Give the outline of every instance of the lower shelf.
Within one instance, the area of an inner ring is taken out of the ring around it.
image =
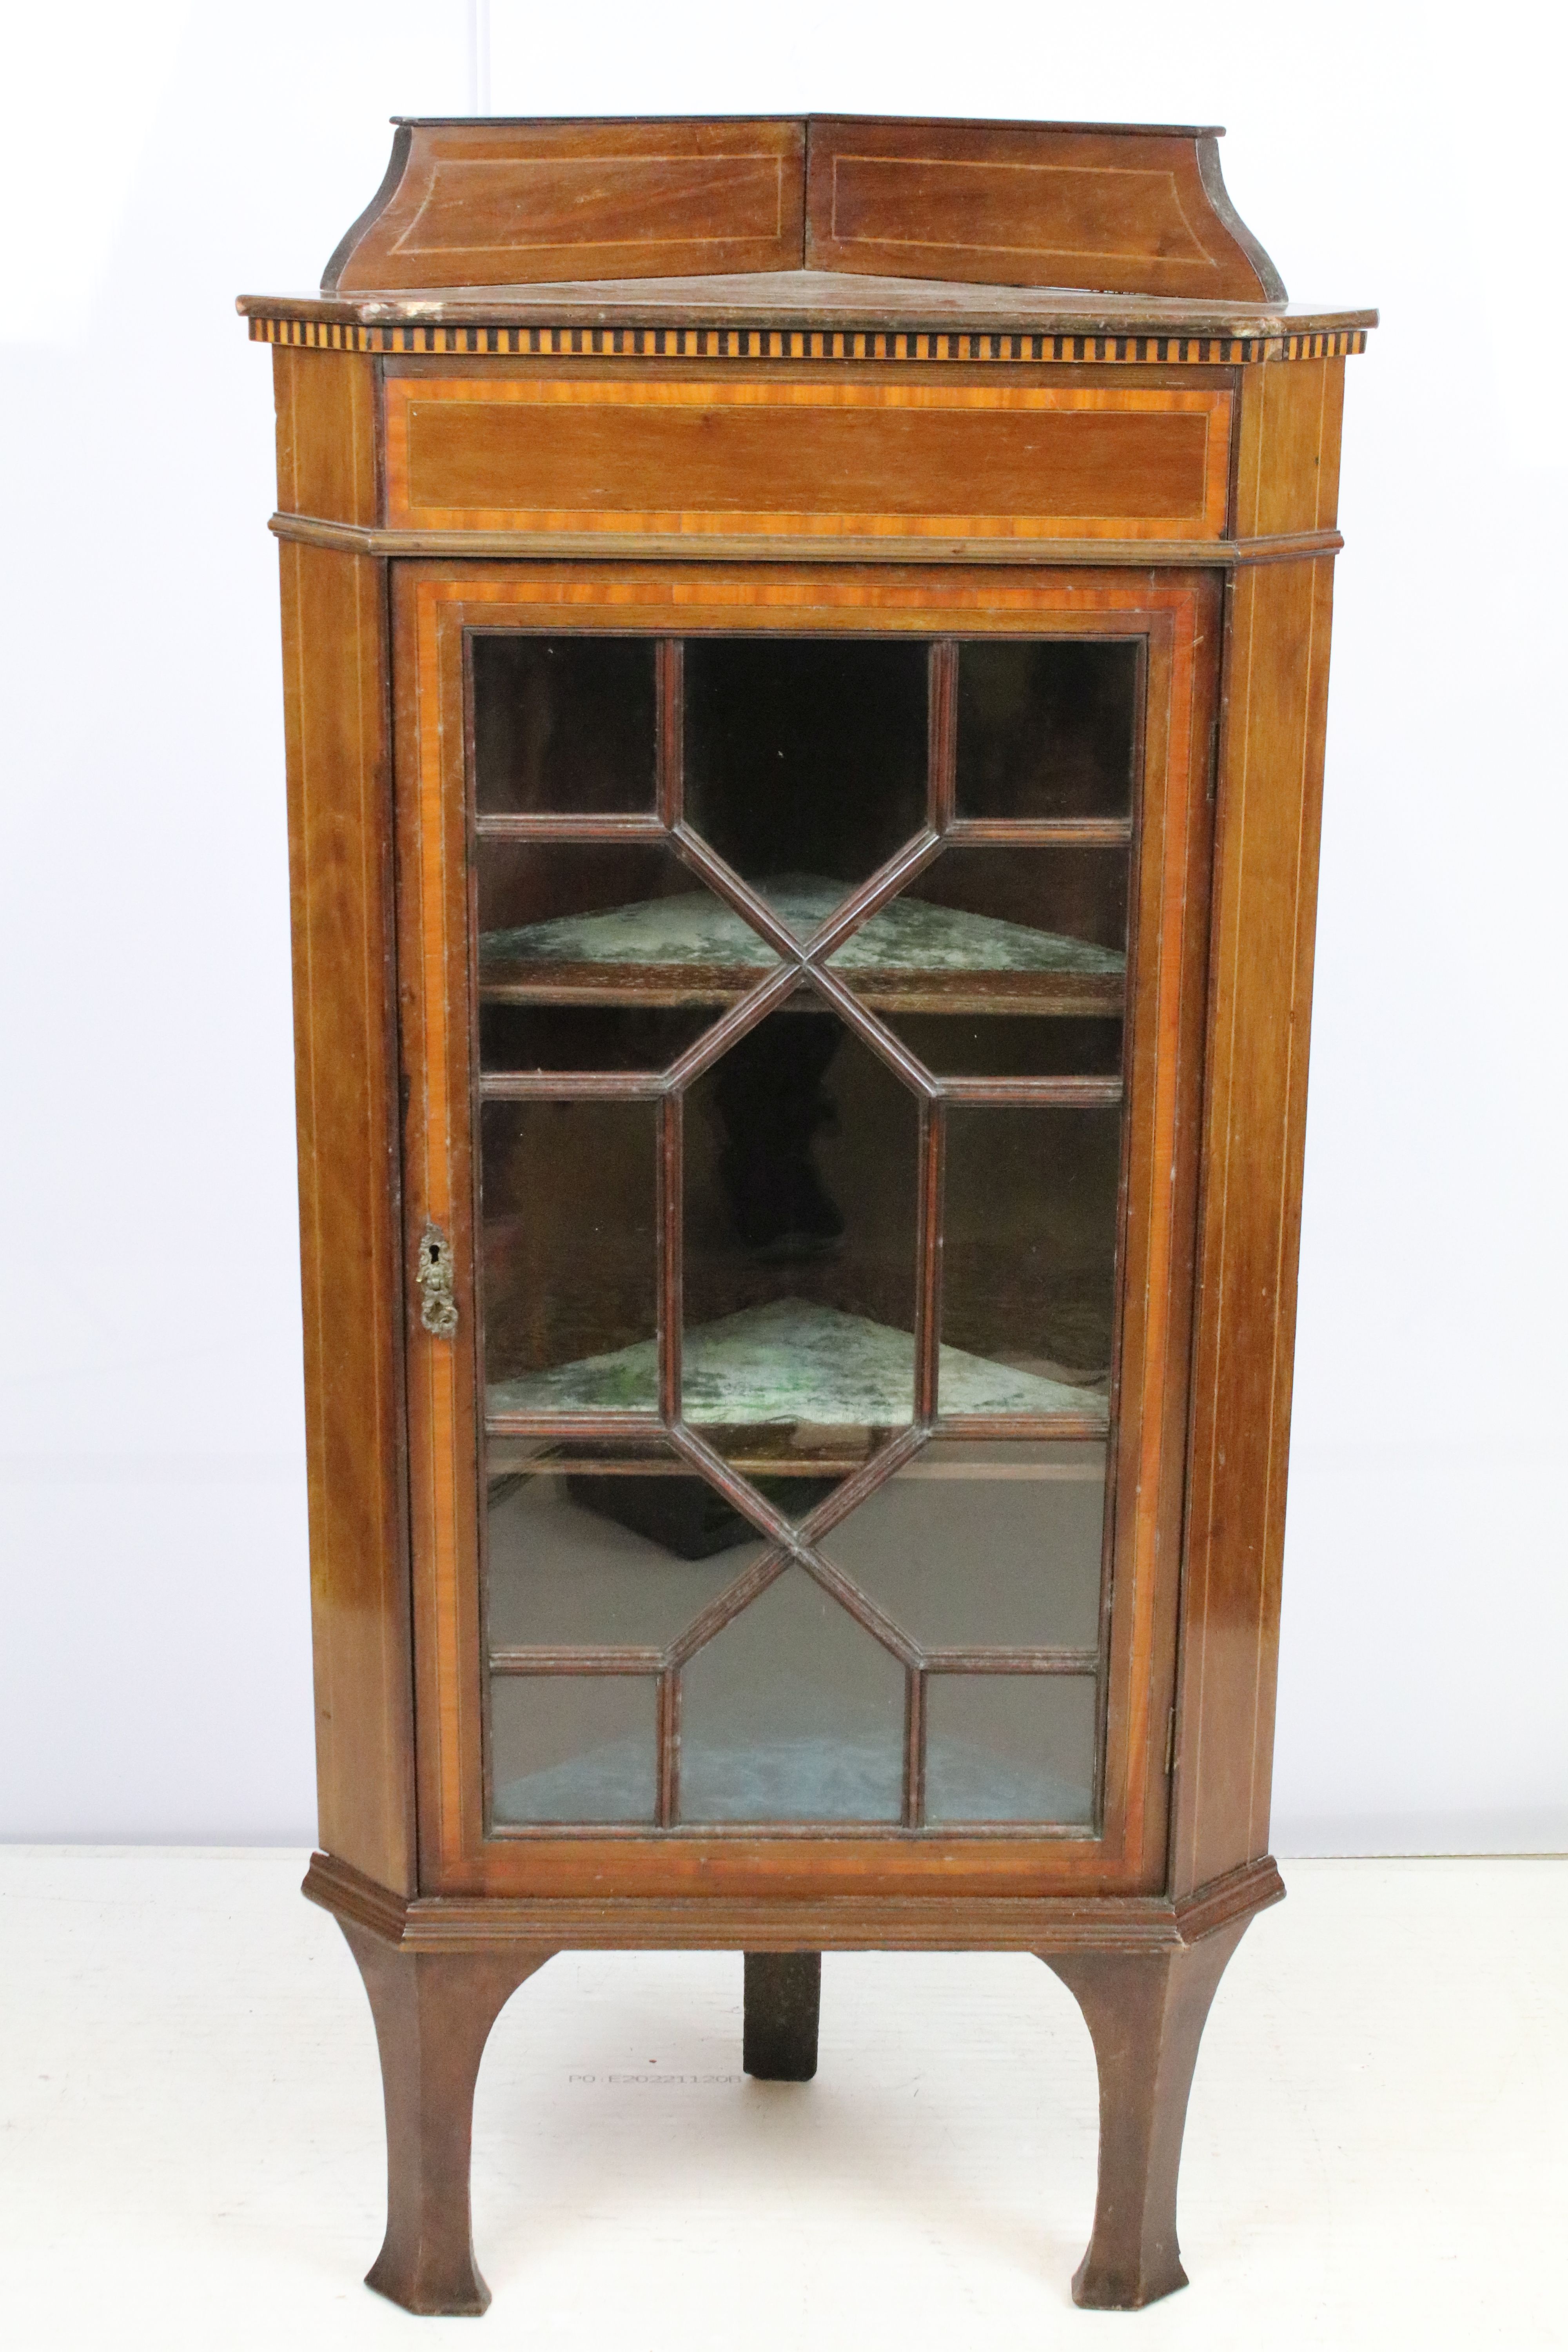
[[[684,1416],[696,1424],[805,1423],[825,1426],[895,1427],[909,1423],[914,1410],[913,1335],[805,1300],[786,1298],[689,1330],[683,1339],[682,1393]],[[651,1339],[610,1352],[489,1384],[486,1394],[489,1415],[657,1410],[658,1346]],[[1104,1425],[1109,1407],[1104,1390],[995,1362],[945,1346],[939,1350],[939,1410],[945,1415],[1069,1415]]]

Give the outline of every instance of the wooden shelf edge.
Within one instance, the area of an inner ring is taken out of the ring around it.
[[[910,1015],[1090,1018],[1122,1018],[1126,998],[1123,987],[1096,989],[1089,982],[1031,989],[1025,985],[941,985],[950,975],[909,975],[906,983],[896,986],[879,972],[869,986],[859,986],[854,974],[839,973],[861,1005],[874,1012]],[[530,1007],[585,1007],[680,1009],[720,1008],[740,1003],[753,992],[753,987],[681,979],[679,966],[652,967],[646,987],[609,979],[601,984],[588,980],[482,982],[478,992],[481,1003]],[[813,996],[808,979],[795,995]]]
[[[1138,1952],[1185,1948],[1283,1899],[1284,1886],[1271,1855],[1250,1862],[1177,1903],[1164,1895],[1047,1895],[1029,1897],[858,1894],[828,1897],[686,1897],[527,1898],[478,1895],[399,1896],[333,1856],[313,1854],[301,1892],[323,1909],[402,1949],[437,1953],[528,1948],[546,1950],[635,1948],[779,1950],[807,1948]]]

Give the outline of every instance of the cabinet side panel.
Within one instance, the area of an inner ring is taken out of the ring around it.
[[[1218,792],[1215,893],[1177,1769],[1173,1890],[1183,1894],[1261,1853],[1267,1845],[1291,1385],[1313,943],[1331,595],[1331,559],[1243,571],[1234,588]]]
[[[800,120],[657,119],[414,121],[400,128],[387,184],[331,258],[322,285],[327,290],[410,289],[799,268],[803,258],[805,129]]]
[[[809,123],[806,261],[815,268],[1029,286],[1067,287],[1228,300],[1280,299],[1285,291],[1268,258],[1239,221],[1224,190],[1215,137],[1200,130],[1072,124],[899,121],[814,117]]]
[[[284,544],[281,558],[293,940],[301,1249],[320,1829],[322,1846],[391,1888],[413,1892],[412,1706],[400,1393],[401,1310],[384,601],[382,568],[373,561]]]
[[[1241,370],[1241,405],[1237,434],[1235,533],[1242,538],[1332,529],[1336,523],[1344,376],[1344,360],[1271,363]]]
[[[375,436],[375,361],[367,357],[283,346],[274,348],[279,509],[371,527],[379,520]]]

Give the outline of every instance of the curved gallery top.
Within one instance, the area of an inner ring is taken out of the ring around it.
[[[1262,342],[1286,332],[1331,331],[1352,337],[1375,322],[1374,311],[1289,304],[1278,269],[1236,213],[1223,185],[1215,129],[1141,125],[1115,126],[818,117],[549,121],[399,121],[384,185],[331,256],[319,296],[241,297],[237,307],[262,325],[279,314],[323,323],[591,321],[852,329],[857,318],[890,325],[1216,332]]]

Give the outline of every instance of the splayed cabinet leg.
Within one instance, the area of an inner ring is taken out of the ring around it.
[[[409,1952],[340,1920],[363,1977],[373,2011],[381,2060],[387,2133],[388,2213],[385,2241],[365,2283],[414,2314],[479,2315],[490,2300],[475,2262],[471,2238],[469,2185],[472,2109],[479,2066],[490,2029],[510,1993],[552,1955],[544,1951],[437,1954]]]
[[[743,2071],[763,2080],[808,2081],[816,2072],[822,1955],[816,1952],[789,1953],[747,1953],[744,1957]]]
[[[1138,2309],[1187,2284],[1176,2238],[1177,2183],[1188,2098],[1203,2029],[1220,1977],[1247,1922],[1216,1930],[1194,1945],[1155,1953],[1075,1953],[1041,1955],[1076,1996],[1093,2040],[1100,2088],[1100,2143],[1097,2203],[1091,2242],[1073,2281],[1074,2301],[1089,2308]]]

